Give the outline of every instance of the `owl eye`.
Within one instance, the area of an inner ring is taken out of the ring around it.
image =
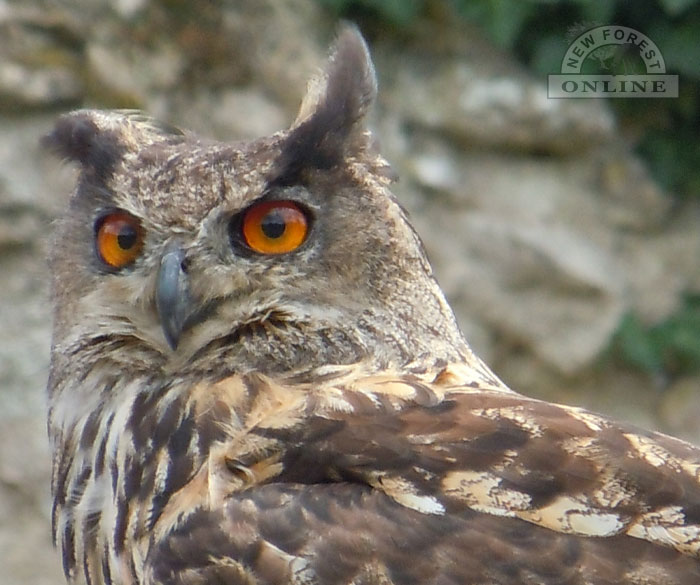
[[[295,203],[291,201],[268,201],[255,204],[244,212],[241,222],[241,230],[244,241],[252,250],[264,254],[281,254],[290,252],[298,248],[305,241],[308,231],[309,225],[306,213]]]
[[[105,264],[114,269],[121,269],[134,262],[141,252],[143,245],[143,230],[138,219],[126,212],[116,211],[106,215],[99,220],[96,227],[96,250],[99,257]]]

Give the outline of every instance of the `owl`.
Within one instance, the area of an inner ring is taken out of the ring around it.
[[[61,116],[45,144],[80,167],[77,186],[63,217],[57,222],[50,261],[53,274],[54,328],[48,394],[48,428],[53,451],[53,533],[69,583],[97,585],[426,585],[700,584],[700,449],[661,434],[647,432],[580,409],[538,401],[512,392],[471,352],[433,275],[420,240],[391,191],[392,174],[367,128],[366,117],[377,92],[374,71],[364,40],[352,26],[340,30],[325,69],[311,83],[292,127],[268,137],[242,143],[211,142],[132,112],[83,110]]]

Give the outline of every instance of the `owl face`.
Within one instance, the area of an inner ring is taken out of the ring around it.
[[[356,41],[331,59],[327,71],[314,82],[291,129],[250,143],[228,144],[208,142],[161,125],[136,113],[81,111],[64,116],[46,141],[63,155],[81,163],[81,177],[67,213],[59,223],[52,254],[56,308],[55,347],[105,359],[95,348],[119,349],[109,354],[125,366],[200,373],[211,368],[212,361],[227,364],[226,371],[288,372],[370,359],[382,365],[405,363],[444,345],[451,353],[462,344],[453,317],[431,275],[422,247],[389,189],[388,164],[375,152],[364,119],[375,93],[374,73],[364,45]],[[415,348],[415,328],[432,332]]]

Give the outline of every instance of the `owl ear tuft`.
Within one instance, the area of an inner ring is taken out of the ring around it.
[[[52,132],[43,138],[42,144],[59,155],[82,166],[83,172],[103,180],[108,178],[116,166],[128,151],[134,151],[154,145],[163,145],[179,143],[186,139],[184,133],[176,128],[153,119],[136,110],[79,110],[64,115],[59,118]]]
[[[375,99],[377,91],[376,76],[367,45],[358,29],[354,25],[346,24],[340,29],[331,51],[325,70],[311,79],[296,119],[292,127],[293,129],[314,118],[322,118],[324,122],[335,125],[339,128],[351,126],[363,119]]]
[[[365,118],[376,97],[377,87],[375,72],[367,46],[358,29],[354,26],[346,24],[340,30],[324,71],[311,80],[298,114],[283,145],[277,168],[280,179],[287,178],[290,183],[303,168],[330,168],[349,155],[355,154],[367,146],[369,138],[366,128]]]
[[[61,116],[56,123],[54,129],[42,139],[42,145],[68,160],[80,163],[84,171],[92,172],[99,178],[104,179],[110,174],[117,161],[123,156],[124,150],[118,135],[115,131],[100,126],[94,116],[95,112],[85,110],[74,112]]]

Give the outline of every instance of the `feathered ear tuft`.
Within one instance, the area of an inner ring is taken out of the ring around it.
[[[310,80],[308,88],[292,128],[297,127],[307,120],[318,114],[323,114],[325,108],[335,108],[335,114],[346,119],[336,121],[350,123],[362,120],[375,99],[377,91],[376,76],[367,45],[358,29],[352,25],[346,24],[340,30],[333,46],[325,70]],[[326,110],[325,115],[333,114]]]
[[[42,145],[68,160],[80,163],[84,172],[103,180],[109,177],[115,166],[127,152],[146,148],[151,145],[176,143],[184,140],[184,134],[178,129],[157,121],[135,110],[104,111],[100,110],[79,110],[64,115],[59,118],[52,132],[43,138]]]
[[[43,137],[42,145],[68,160],[77,162],[86,170],[92,171],[97,177],[104,179],[110,174],[116,162],[123,155],[124,147],[120,142],[118,134],[111,130],[101,128],[91,111],[86,110],[73,112],[60,117],[51,133]]]
[[[282,147],[282,153],[278,161],[277,174],[278,182],[292,183],[304,168],[330,168],[347,156],[367,145],[365,118],[376,96],[377,90],[376,76],[366,43],[357,28],[351,25],[344,25],[338,35],[325,70],[311,81],[297,117]]]

